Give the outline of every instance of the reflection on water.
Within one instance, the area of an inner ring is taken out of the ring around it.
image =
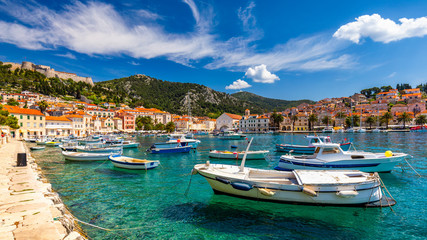
[[[395,152],[404,152],[412,155],[411,163],[424,178],[419,178],[409,167],[397,168],[390,173],[381,174],[383,181],[398,203],[393,207],[395,214],[389,209],[374,209],[335,207],[307,206],[264,202],[235,198],[223,195],[215,195],[206,180],[198,175],[193,176],[188,195],[184,195],[190,181],[190,173],[193,165],[208,161],[235,165],[237,161],[209,159],[207,155],[210,149],[231,150],[231,145],[236,145],[240,151],[246,148],[246,140],[220,140],[214,137],[206,136],[197,137],[202,141],[197,151],[187,154],[165,154],[151,155],[145,151],[152,143],[165,140],[158,138],[140,137],[136,139],[142,146],[137,149],[124,150],[126,155],[153,160],[160,160],[161,165],[155,169],[146,171],[128,170],[116,168],[108,161],[91,162],[65,162],[58,148],[51,148],[33,153],[52,185],[77,218],[105,228],[122,229],[118,231],[105,231],[83,226],[92,239],[140,239],[144,238],[203,239],[227,239],[231,238],[254,239],[374,239],[382,238],[403,239],[422,238],[427,231],[425,219],[426,163],[426,147],[427,133],[368,133],[364,134],[331,134],[332,140],[352,139],[357,150],[384,152],[388,150]],[[248,135],[254,138],[251,149],[256,150],[270,150],[269,160],[255,160],[247,161],[247,166],[272,170],[282,154],[274,152],[276,144],[284,143],[307,144],[303,134],[267,134],[265,135]]]

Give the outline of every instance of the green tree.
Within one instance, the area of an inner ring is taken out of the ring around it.
[[[150,130],[154,129],[154,127],[153,122],[151,117],[147,116],[140,116],[136,118],[136,130]]]
[[[45,111],[49,106],[49,104],[45,101],[44,100],[37,103],[37,104],[40,109],[40,110],[43,114]]]
[[[165,129],[168,133],[176,131],[175,130],[175,124],[172,122],[168,122],[165,127]]]
[[[12,106],[19,106],[19,102],[13,98],[9,98],[7,101],[7,105]]]
[[[427,119],[426,115],[418,115],[416,119],[416,121],[415,119],[417,125],[423,125],[427,123]]]
[[[329,124],[331,120],[332,119],[328,116],[324,116],[321,121],[322,121],[323,124],[327,125],[327,128],[329,128]]]
[[[411,117],[408,113],[404,112],[403,112],[397,119],[399,123],[402,122],[403,122],[403,128],[406,128],[406,122],[407,122],[411,121]]]
[[[314,127],[314,123],[318,121],[318,116],[315,114],[310,114],[308,118],[309,125],[309,129],[312,130]]]
[[[394,118],[393,117],[391,113],[389,112],[385,112],[380,118],[380,120],[386,124],[386,129],[388,129],[388,125],[390,120]]]
[[[157,123],[154,127],[155,130],[164,130],[165,129],[165,125],[161,123]]]
[[[373,125],[376,121],[376,118],[373,116],[369,116],[365,121],[366,124],[370,124],[369,125],[370,130],[372,127],[372,123]]]
[[[270,116],[270,120],[275,130],[279,129],[279,126],[282,121],[283,123],[284,117],[282,115],[275,112]]]
[[[294,127],[295,123],[298,119],[298,116],[297,115],[293,115],[291,116],[292,126],[292,131],[294,131]]]
[[[13,129],[17,129],[21,127],[18,124],[18,120],[16,117],[12,116],[10,116],[8,111],[4,110],[2,110],[4,106],[0,105],[0,125],[7,126],[8,126]]]

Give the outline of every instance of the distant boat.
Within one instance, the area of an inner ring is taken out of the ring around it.
[[[378,128],[374,129],[370,132],[377,133],[382,132],[382,130]]]
[[[336,131],[332,128],[326,128],[321,131],[324,133],[333,133]]]
[[[345,132],[349,133],[353,133],[356,131],[352,128],[347,128],[349,129],[345,130]]]
[[[95,161],[108,160],[108,157],[113,154],[109,153],[97,153],[77,152],[67,152],[63,151],[62,154],[66,160],[77,161]]]
[[[40,146],[42,147],[38,147],[34,146],[36,147],[30,147],[31,150],[43,150],[46,148],[44,147]]]
[[[153,148],[151,149],[151,153],[155,154],[162,153],[189,153],[191,150],[191,146],[184,146],[176,145],[175,147],[167,148]]]
[[[200,140],[194,139],[190,139],[186,138],[184,134],[171,134],[168,138],[170,139],[166,142],[156,143],[151,147],[154,148],[172,148],[178,145],[185,146],[189,146],[194,149],[196,149],[201,142]]]
[[[287,171],[296,169],[313,170],[342,170],[347,169],[358,170],[366,172],[388,172],[392,170],[395,165],[403,161],[407,154],[401,153],[392,153],[391,151],[387,151],[384,153],[373,153],[361,151],[343,151],[338,144],[328,143],[322,143],[320,144],[314,144],[316,149],[314,155],[306,156],[302,156],[282,155],[278,164],[275,168],[277,170],[283,170]]]
[[[110,147],[114,147],[131,148],[137,148],[139,145],[140,144],[136,142],[126,141],[122,141],[124,142],[109,145]]]
[[[223,132],[218,135],[219,139],[228,140],[238,140],[245,139],[246,135],[241,134],[233,131],[227,131]]]
[[[427,132],[427,126],[418,126],[410,128],[410,132]]]
[[[332,142],[329,136],[308,136],[304,137],[308,140],[308,144],[306,145],[281,144],[276,144],[276,150],[279,152],[284,152],[288,153],[292,151],[292,153],[299,154],[306,154],[310,155],[315,153],[315,148],[314,144],[319,143],[332,143]],[[350,141],[346,142],[340,143],[341,148],[345,151],[349,150],[349,149],[352,144]]]
[[[140,159],[129,157],[118,155],[114,155],[108,157],[115,167],[123,168],[128,169],[143,170],[147,170],[152,169],[158,166],[159,165],[159,161],[154,161],[150,160]]]
[[[52,142],[46,142],[45,144],[46,146],[55,147],[61,145],[61,142],[54,142],[50,141]]]
[[[244,151],[237,152],[223,151],[213,150],[209,152],[209,157],[213,158],[228,159],[242,159],[245,153]],[[270,152],[266,150],[261,150],[259,151],[249,151],[248,150],[246,159],[265,159],[266,155]]]

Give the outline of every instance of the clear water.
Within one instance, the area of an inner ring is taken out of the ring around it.
[[[365,208],[309,206],[263,202],[236,198],[222,195],[215,195],[205,179],[199,175],[190,176],[191,170],[195,164],[207,162],[208,158],[207,154],[210,149],[229,149],[232,144],[244,149],[246,140],[222,140],[209,136],[198,137],[202,141],[197,151],[187,154],[169,154],[163,155],[149,154],[144,151],[153,143],[165,140],[161,138],[145,137],[137,138],[142,147],[138,149],[125,150],[125,155],[150,159],[160,160],[161,166],[149,171],[127,170],[116,168],[109,162],[65,162],[58,148],[50,148],[33,154],[52,185],[75,216],[80,220],[116,231],[106,231],[83,225],[82,227],[92,239],[262,239],[377,239],[381,238],[396,239],[425,239],[427,232],[426,210],[427,174],[427,133],[366,133],[364,134],[332,134],[333,140],[338,141],[347,138],[352,138],[357,149],[366,151],[381,152],[389,150],[411,154],[413,158],[408,161],[423,177],[418,177],[405,163],[403,168],[397,167],[390,173],[380,174],[388,189],[398,203],[393,208],[394,212],[388,208]],[[266,134],[264,135],[248,135],[255,137],[251,149],[257,150],[266,149],[272,152],[269,160],[247,160],[247,166],[272,170],[281,155],[274,152],[274,146],[278,143],[306,144],[303,135],[281,134]],[[236,164],[234,160],[209,160],[213,162]],[[187,196],[184,195],[191,179],[191,184]]]

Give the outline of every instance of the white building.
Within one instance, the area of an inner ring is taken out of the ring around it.
[[[46,135],[51,136],[67,136],[71,134],[72,132],[72,122],[71,120],[67,118],[62,116],[60,117],[50,116],[46,116],[46,123],[45,127],[46,131]]]
[[[216,123],[216,129],[218,130],[237,129],[239,128],[239,122],[241,118],[242,120],[242,116],[234,114],[227,113],[223,113],[222,115],[217,118]]]

